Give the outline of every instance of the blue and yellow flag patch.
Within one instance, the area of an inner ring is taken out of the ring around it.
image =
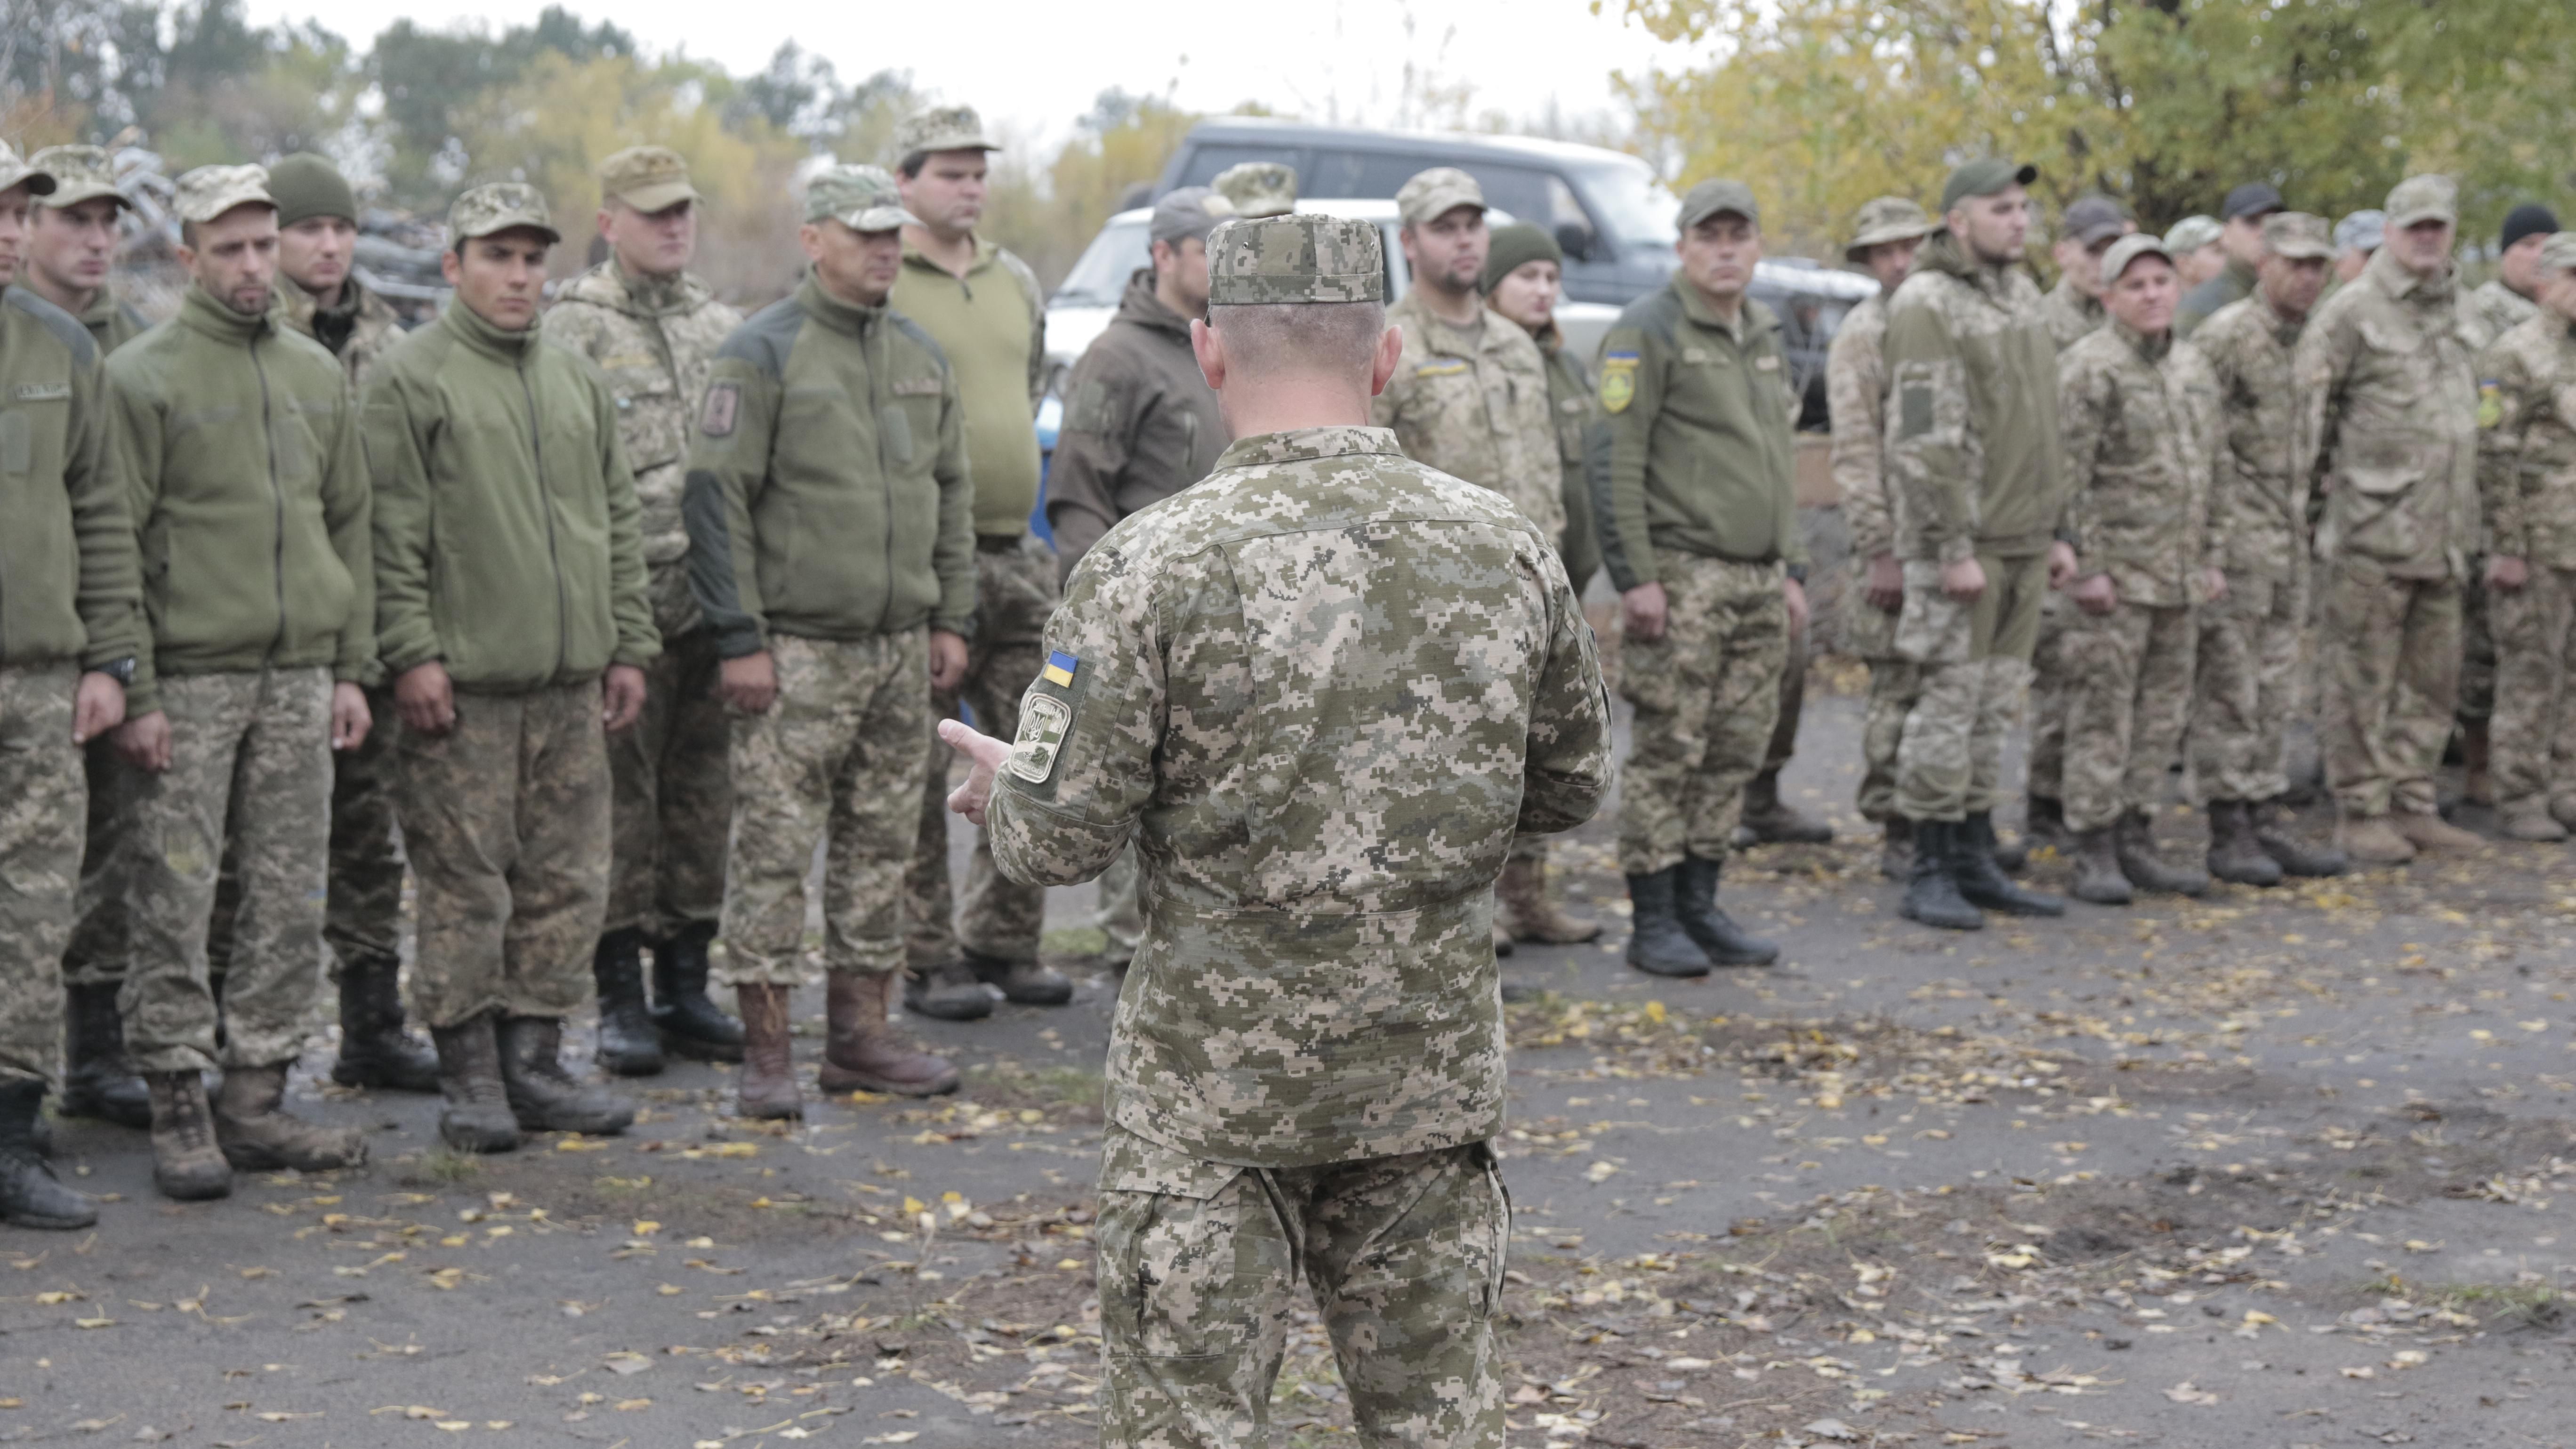
[[[1080,663],[1075,655],[1059,651],[1052,651],[1041,673],[1041,678],[1044,682],[1060,687],[1069,688],[1073,683]]]

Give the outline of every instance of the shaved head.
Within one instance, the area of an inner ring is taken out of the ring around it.
[[[1250,379],[1290,376],[1367,376],[1387,324],[1384,304],[1376,302],[1218,305],[1209,307],[1206,321],[1222,337],[1231,368]]]

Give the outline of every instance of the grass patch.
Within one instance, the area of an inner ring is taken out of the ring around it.
[[[1044,932],[1041,943],[1042,957],[1085,958],[1103,956],[1109,949],[1109,939],[1104,929],[1094,926],[1056,927]]]
[[[459,1153],[441,1145],[427,1150],[411,1164],[407,1179],[427,1183],[455,1185],[479,1180],[485,1165],[478,1154]]]

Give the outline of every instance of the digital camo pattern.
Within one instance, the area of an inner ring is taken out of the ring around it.
[[[2043,298],[2044,317],[2055,344],[2061,352],[2103,326],[2108,320],[2106,309],[2098,297],[2084,295],[2064,276]]]
[[[124,765],[132,794],[129,833],[119,846],[126,865],[133,946],[119,1002],[129,1056],[141,1072],[171,1072],[274,1065],[299,1056],[325,981],[322,947],[328,862],[332,680],[328,669],[304,669],[175,675],[162,681],[160,702],[171,729],[171,767],[157,774]],[[209,961],[209,924],[227,859],[237,888],[226,971],[218,994]]]
[[[0,896],[0,1079],[56,1080],[60,1075],[64,1027],[64,996],[60,965],[71,930],[86,824],[86,787],[72,733],[77,667],[67,663],[30,667],[0,667],[0,876],[9,886]]]
[[[2105,615],[2068,610],[2060,652],[2067,698],[2062,793],[2067,825],[2078,832],[2109,828],[2128,810],[2152,811],[2162,804],[2166,768],[2177,755],[2191,708],[2198,635],[2191,607],[2136,604],[2124,601]]]
[[[1388,323],[1401,329],[1404,347],[1393,376],[1371,405],[1375,424],[1393,430],[1407,455],[1435,469],[1502,493],[1553,541],[1564,533],[1563,475],[1544,355],[1526,332],[1499,315],[1484,314],[1474,342],[1431,313],[1418,288],[1388,309]]]
[[[2493,780],[2500,811],[2531,803],[2576,802],[2576,670],[2576,569],[2534,563],[2521,590],[2490,592],[2499,659],[2495,706],[2490,728]]]
[[[2491,737],[2499,805],[2542,795],[2576,795],[2576,759],[2569,758],[2567,589],[2576,563],[2576,332],[2555,312],[2542,312],[2504,331],[2483,351],[2476,367],[2480,382],[2479,485],[2490,553],[2524,560],[2530,579],[2519,593],[2487,590],[2493,654]],[[2464,708],[2473,687],[2463,681]]]
[[[1376,224],[1311,213],[1292,213],[1264,218],[1239,217],[1220,224],[1207,238],[1211,305],[1313,304],[1384,301],[1385,287],[1383,241]]]
[[[391,306],[352,276],[343,282],[339,302],[329,309],[320,308],[312,295],[289,280],[277,288],[277,311],[288,327],[320,341],[340,359],[353,386],[363,391],[375,364],[406,334]]]
[[[1922,693],[1922,667],[1892,656],[1870,660],[1868,688],[1864,706],[1862,746],[1862,777],[1856,792],[1855,806],[1864,819],[1881,824],[1898,817],[1897,794],[1899,752],[1908,718]],[[1853,612],[1878,612],[1861,603]]]
[[[607,739],[613,793],[611,882],[606,929],[634,928],[651,940],[667,940],[689,925],[716,922],[722,909],[727,836],[734,811],[729,758],[732,726],[717,690],[721,667],[711,630],[695,629],[672,638],[646,670],[647,693],[643,712],[632,727]]]
[[[2231,575],[2228,596],[2198,609],[2199,643],[2188,736],[2193,778],[2200,800],[2268,801],[2287,792],[2286,723],[2299,708],[2301,633],[2310,608],[2302,585],[2251,573],[2241,578]],[[2215,318],[2196,335],[2204,339],[2217,323]]]
[[[1113,1126],[1105,1139],[1096,1234],[1106,1381],[1101,1439],[1104,1449],[1264,1449],[1273,1444],[1269,1408],[1303,1278],[1314,1291],[1362,1442],[1439,1449],[1497,1449],[1503,1442],[1503,1405],[1492,1325],[1505,1270],[1510,1208],[1493,1156],[1483,1144],[1299,1168],[1255,1169],[1192,1158]]]
[[[1987,589],[1971,604],[1950,599],[1940,588],[1941,564],[1921,559],[1903,565],[1905,600],[1895,639],[1899,656],[1919,669],[1917,700],[1903,728],[1898,750],[1897,811],[1910,820],[1958,821],[1970,812],[1992,810],[1999,792],[2003,740],[2017,717],[2039,629],[2040,601],[2048,591],[2045,555],[2017,558],[1979,557],[1987,578]]]
[[[2499,277],[2485,282],[2469,294],[2464,305],[2480,346],[2490,345],[2508,331],[2538,315],[2541,309],[2537,302],[2515,291]]]
[[[2071,346],[2060,358],[2060,416],[2071,489],[2066,518],[2082,574],[2108,573],[2122,605],[2186,607],[2201,597],[2200,573],[2206,562],[2211,491],[2219,410],[2216,378],[2195,345],[2165,337],[2149,338],[2117,322]]]
[[[737,789],[725,883],[721,979],[727,984],[801,985],[810,873],[818,844],[823,850],[823,962],[828,971],[881,976],[902,964],[904,881],[916,789],[931,721],[926,627],[842,642],[775,635],[769,647],[780,691],[767,713],[733,715],[732,770]]]
[[[2303,587],[2308,565],[2308,513],[2313,474],[2292,464],[2299,412],[2293,362],[2305,321],[2283,318],[2260,293],[2218,310],[2193,336],[2190,343],[2207,359],[2218,389],[2220,453],[2213,484],[2211,557],[2231,581],[2260,579]]]
[[[1027,883],[1069,883],[1097,875],[1134,834],[1143,863],[1148,927],[1117,1009],[1107,1072],[1112,1121],[1180,1153],[1251,1165],[1297,1167],[1432,1150],[1486,1139],[1499,1127],[1504,1083],[1491,893],[1517,832],[1560,832],[1588,818],[1611,783],[1608,709],[1593,640],[1548,540],[1501,497],[1403,458],[1385,430],[1331,427],[1239,439],[1203,483],[1112,531],[1077,570],[1045,643],[1075,661],[1071,685],[1032,684],[1069,713],[1069,728],[1041,782],[1004,772],[986,829],[1001,870]]]
[[[403,729],[397,744],[397,795],[405,844],[417,884],[417,946],[411,982],[416,1013],[433,1028],[452,1027],[485,1012],[561,1018],[585,1003],[591,986],[590,960],[604,918],[610,860],[611,787],[603,740],[600,685],[584,682],[511,694],[457,693],[455,726],[443,736]]]
[[[2320,749],[2329,786],[2346,818],[2390,812],[2433,813],[2437,808],[2434,773],[2453,729],[2460,665],[2461,607],[2459,586],[2453,580],[2392,577],[2360,559],[2330,560],[2321,571]]]
[[[1884,348],[1888,304],[1883,294],[1867,298],[1852,308],[1836,331],[1828,351],[1826,376],[1831,424],[1830,470],[1837,488],[1852,557],[1859,565],[1894,548],[1893,525],[1883,460],[1887,383]],[[1885,656],[1893,641],[1856,640],[1852,647],[1865,658]],[[1860,629],[1870,625],[1856,616],[1871,610],[1852,609],[1849,624]]]
[[[1762,768],[1781,708],[1781,685],[1791,645],[1779,564],[1748,564],[1671,551],[1658,562],[1667,605],[1666,632],[1657,640],[1629,637],[1621,643],[1619,693],[1635,707],[1620,808],[1618,844],[1622,872],[1647,875],[1679,864],[1687,856],[1724,861],[1740,813],[1744,785]]]
[[[451,238],[461,239],[479,238],[521,226],[547,232],[553,240],[559,241],[544,194],[537,186],[519,182],[493,182],[474,187],[461,194],[451,205],[447,220]]]
[[[395,740],[401,731],[390,686],[365,691],[373,727],[358,748],[334,754],[325,938],[339,966],[398,958],[405,860],[397,839]]]

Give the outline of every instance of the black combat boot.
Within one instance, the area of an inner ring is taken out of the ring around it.
[[[1954,822],[1928,820],[1912,822],[1911,878],[1899,912],[1907,918],[1929,926],[1952,930],[1978,930],[1984,926],[1983,914],[1965,898],[1960,889],[1955,858],[1961,826]]]
[[[1034,959],[1012,960],[988,955],[969,948],[963,952],[966,965],[980,982],[1000,989],[1005,999],[1015,1004],[1039,1006],[1061,1006],[1071,1001],[1074,990],[1071,981],[1060,972]]]
[[[982,1020],[993,1012],[993,998],[973,968],[961,958],[932,967],[916,968],[907,973],[902,997],[906,1009],[925,1016],[952,1021]]]
[[[441,1139],[452,1151],[494,1154],[514,1150],[521,1142],[520,1129],[507,1099],[499,1053],[495,1018],[486,1012],[454,1027],[431,1029],[439,1060],[439,1085],[446,1102],[438,1123]]]
[[[39,1149],[40,1108],[46,1087],[40,1082],[20,1079],[0,1083],[0,1222],[24,1228],[66,1230],[90,1227],[97,1220],[94,1200],[61,1184]]]
[[[2123,870],[2112,829],[2104,828],[2079,833],[2075,838],[2074,860],[2076,873],[2071,891],[2077,899],[2099,905],[2129,905],[2134,897],[2130,879]]]
[[[1778,771],[1769,769],[1759,771],[1745,787],[1740,827],[1751,832],[1757,842],[1827,844],[1835,837],[1830,826],[1795,809],[1780,797]]]
[[[149,1093],[126,1055],[115,983],[73,985],[66,989],[68,1014],[67,1067],[59,1110],[66,1115],[97,1118],[138,1130],[149,1130],[153,1126]]]
[[[2070,853],[2075,847],[2075,838],[2065,821],[2062,801],[2056,798],[2031,795],[2026,799],[2024,836],[2033,845],[2052,846],[2062,854]]]
[[[1679,869],[1676,891],[1676,914],[1687,934],[1715,966],[1765,966],[1775,962],[1780,952],[1776,943],[1744,931],[1715,903],[1722,862],[1687,856]]]
[[[1995,857],[1995,834],[1990,811],[1970,812],[1953,835],[1953,876],[1964,899],[1974,906],[2013,915],[2053,917],[2064,914],[2064,900],[2054,895],[2028,890],[2011,881]]]
[[[560,1062],[561,1020],[554,1017],[512,1016],[503,1018],[497,1031],[501,1073],[510,1110],[524,1131],[557,1131],[607,1135],[623,1131],[634,1120],[634,1102],[604,1087],[582,1082],[571,1075]]]
[[[692,922],[669,939],[653,944],[653,1018],[665,1052],[694,1059],[739,1062],[746,1058],[746,1029],[744,1023],[723,1011],[710,997],[707,989],[710,973],[709,948],[716,931],[715,922]]]
[[[1684,930],[1676,914],[1676,895],[1680,870],[1677,866],[1646,874],[1629,874],[1626,878],[1632,906],[1632,937],[1625,956],[1630,965],[1644,973],[1667,977],[1704,977],[1710,971],[1711,961]]]
[[[595,946],[594,971],[598,1000],[598,1060],[603,1069],[621,1076],[658,1075],[665,1066],[658,1035],[644,995],[641,931],[623,927],[603,934]]]
[[[2131,883],[2141,889],[2197,897],[2207,891],[2210,878],[2202,871],[2173,865],[2162,860],[2154,851],[2150,819],[2144,811],[2134,810],[2125,813],[2112,832],[2119,866]]]
[[[2206,856],[2207,871],[2218,880],[2259,887],[2277,886],[2285,876],[2281,864],[2267,853],[2256,837],[2248,803],[2236,800],[2212,800],[2208,806],[2210,841]]]
[[[399,986],[399,958],[389,955],[368,955],[344,962],[339,987],[341,1042],[331,1073],[333,1082],[347,1087],[422,1093],[439,1091],[436,1051],[407,1034]]]
[[[2343,851],[2329,847],[2313,847],[2304,844],[2288,833],[2287,811],[2281,798],[2255,803],[2251,808],[2255,838],[2265,853],[2277,862],[2286,876],[2305,878],[2328,878],[2342,875],[2350,869],[2350,859]]]

